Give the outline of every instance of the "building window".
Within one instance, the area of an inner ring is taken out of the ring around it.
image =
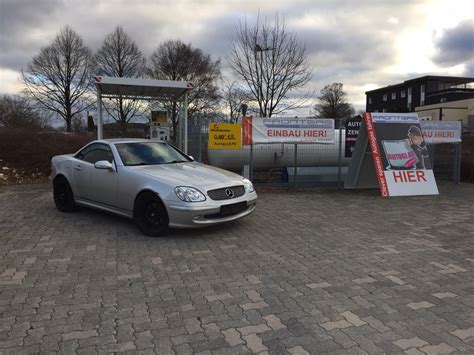
[[[384,94],[383,97],[383,101],[387,101],[387,94]]]
[[[407,107],[410,111],[411,110],[412,96],[412,88],[410,87],[406,90],[408,90]]]
[[[425,101],[425,85],[423,84],[421,85],[420,94],[420,106],[423,106]]]
[[[405,90],[402,90],[400,93],[400,97],[403,98],[405,98]]]
[[[396,99],[396,92],[392,92],[391,95],[391,99],[394,100]]]
[[[368,104],[372,104],[372,98],[370,97],[368,97]]]

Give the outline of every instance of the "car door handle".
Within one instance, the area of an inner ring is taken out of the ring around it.
[[[82,167],[79,165],[77,165],[73,167],[75,168],[73,169],[78,170],[82,170]]]

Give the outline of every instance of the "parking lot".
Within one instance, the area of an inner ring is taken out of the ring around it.
[[[381,199],[376,191],[316,190],[261,192],[256,211],[246,219],[209,229],[172,231],[166,238],[143,237],[131,221],[103,213],[85,209],[72,214],[62,214],[55,209],[49,185],[0,187],[0,353],[75,352],[87,354],[121,351],[166,354],[238,354],[253,353],[286,354],[441,353],[474,353],[474,184],[440,186],[441,196]]]

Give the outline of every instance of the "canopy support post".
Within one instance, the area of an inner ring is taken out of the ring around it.
[[[102,105],[101,92],[99,88],[97,88],[97,111],[98,115],[97,124],[97,139],[103,139],[103,124],[102,109]]]
[[[184,98],[183,102],[184,110],[183,120],[184,120],[183,125],[184,129],[183,136],[183,150],[185,154],[188,154],[188,95],[187,90],[184,94]]]

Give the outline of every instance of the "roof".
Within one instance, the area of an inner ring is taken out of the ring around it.
[[[185,92],[193,89],[193,86],[191,82],[181,81],[158,80],[135,78],[112,77],[102,76],[93,76],[93,82],[103,98],[112,98],[120,96],[123,98],[151,100],[160,99],[180,99]]]
[[[116,143],[125,143],[144,142],[156,142],[156,141],[148,139],[138,138],[114,138],[112,139],[103,139],[95,141],[97,142],[103,142],[115,144]]]
[[[428,76],[424,76],[407,80],[403,83],[409,83],[418,81],[433,80],[438,80],[445,81],[450,80],[455,81],[459,83],[467,83],[474,82],[474,77],[462,77],[444,76],[440,76],[426,75]]]
[[[435,80],[446,81],[450,80],[459,83],[467,83],[474,82],[474,77],[462,77],[442,76],[438,76],[429,75],[407,80],[401,83],[390,85],[372,90],[366,91],[366,94],[380,91],[384,91],[400,87],[409,84],[416,82],[422,81]]]

